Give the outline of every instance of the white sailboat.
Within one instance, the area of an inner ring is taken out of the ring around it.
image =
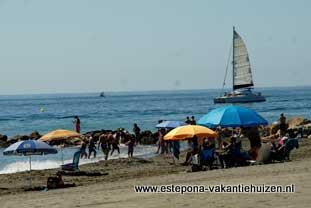
[[[232,65],[233,73],[233,92],[227,92],[222,96],[214,98],[214,103],[234,103],[257,102],[261,102],[266,101],[265,97],[260,93],[253,92],[254,85],[252,75],[250,62],[249,57],[246,46],[243,40],[239,34],[235,30],[233,27],[233,51],[232,49],[233,57]],[[225,77],[226,80],[226,74]],[[225,86],[225,80],[224,83]],[[227,70],[226,73],[227,75]]]

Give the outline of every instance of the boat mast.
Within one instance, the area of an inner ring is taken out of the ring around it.
[[[233,48],[232,46],[232,55],[233,53],[232,58],[232,85],[233,83],[232,89],[234,89],[234,83],[235,85],[234,80],[234,72],[235,74],[234,67],[235,66],[234,59],[234,55],[235,57],[234,50],[234,46],[235,48],[234,43],[235,29],[234,25],[233,27],[233,38],[232,42],[233,40],[232,44]]]

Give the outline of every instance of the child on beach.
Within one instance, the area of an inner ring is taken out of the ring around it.
[[[134,147],[136,143],[135,138],[131,138],[127,143],[128,149],[128,158],[133,158]]]

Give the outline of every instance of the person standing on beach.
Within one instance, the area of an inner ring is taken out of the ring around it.
[[[135,122],[134,124],[133,131],[135,135],[136,141],[140,143],[140,131],[141,131],[137,124]]]
[[[111,139],[112,148],[111,155],[113,155],[114,150],[117,150],[118,154],[120,154],[119,142],[120,134],[121,133],[117,132],[116,133],[112,135],[112,141]]]
[[[85,160],[87,157],[86,149],[87,147],[87,143],[83,140],[80,148],[81,154],[81,160],[84,156]]]
[[[185,162],[181,164],[184,165],[189,165],[191,160],[191,158],[193,155],[196,149],[197,151],[198,147],[199,149],[198,140],[197,136],[193,136],[195,137],[188,139],[188,148],[185,161]]]
[[[250,142],[250,150],[248,152],[252,160],[257,160],[258,154],[261,147],[261,140],[259,132],[258,127],[248,127],[250,128],[245,128],[247,129],[243,131],[247,133],[245,133],[243,134],[247,136]]]
[[[174,165],[175,163],[175,159],[179,160],[180,150],[180,142],[178,141],[173,141],[172,143],[173,151],[173,155]]]
[[[89,148],[89,152],[88,159],[90,159],[92,153],[94,153],[94,158],[96,158],[96,152],[97,154],[96,149],[95,141],[93,137],[90,137],[89,143],[89,147],[87,148]]]
[[[105,160],[108,160],[109,153],[110,149],[108,139],[106,135],[104,134],[103,134],[99,137],[99,141],[98,148],[99,150],[99,146],[100,146],[105,157]]]
[[[158,140],[157,142],[158,148],[156,152],[156,154],[158,154],[163,151],[161,150],[163,145],[163,138],[165,134],[164,133],[165,129],[162,128],[158,130]]]
[[[280,114],[279,123],[279,127],[281,136],[285,136],[286,132],[287,132],[288,126],[286,122],[286,118],[283,113]]]
[[[189,125],[191,124],[191,121],[189,117],[187,115],[185,123]]]
[[[73,121],[75,125],[75,129],[77,133],[80,133],[80,118],[78,116],[74,116],[74,121]]]
[[[191,125],[196,125],[196,121],[194,116],[192,116],[190,122]]]

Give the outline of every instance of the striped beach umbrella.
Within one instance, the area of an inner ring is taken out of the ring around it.
[[[3,151],[3,155],[8,156],[12,155],[23,156],[29,156],[29,164],[30,182],[30,187],[32,186],[31,175],[31,155],[36,155],[57,154],[57,150],[49,145],[41,141],[33,140],[28,140],[24,141],[20,141],[13,144],[7,148]]]

